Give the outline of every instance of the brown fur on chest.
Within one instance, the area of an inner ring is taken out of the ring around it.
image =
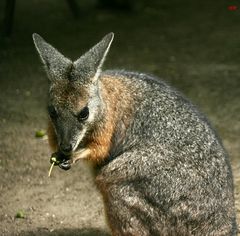
[[[106,110],[104,114],[104,121],[101,125],[97,126],[90,137],[87,147],[91,149],[91,156],[88,158],[95,163],[99,163],[109,156],[109,152],[112,146],[112,139],[115,131],[117,132],[117,124],[120,122],[124,124],[121,128],[124,129],[117,133],[121,134],[118,138],[123,140],[126,130],[129,125],[133,115],[133,99],[129,90],[125,84],[121,81],[116,78],[110,76],[106,76],[101,79],[102,86],[101,87],[101,92],[102,98],[106,106]]]

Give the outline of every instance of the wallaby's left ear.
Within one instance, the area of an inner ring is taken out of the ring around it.
[[[50,80],[53,81],[64,78],[67,73],[69,69],[72,65],[72,61],[62,55],[59,51],[49,44],[39,35],[35,33],[33,35],[33,40],[36,48],[44,65],[47,72]]]
[[[100,73],[101,69],[114,37],[114,33],[109,33],[97,44],[72,64],[75,70],[74,77],[78,79],[80,83],[87,83],[92,82],[92,83],[96,82]]]

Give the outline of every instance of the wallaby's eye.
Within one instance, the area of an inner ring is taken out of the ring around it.
[[[78,119],[79,121],[83,121],[87,119],[89,116],[89,109],[87,106],[85,107],[80,111],[78,115]]]
[[[48,105],[48,112],[50,116],[52,119],[57,118],[58,115],[56,110],[54,106],[50,105],[49,107]]]

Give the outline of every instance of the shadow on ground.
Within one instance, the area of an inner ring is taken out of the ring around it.
[[[101,230],[102,229],[92,228],[74,229],[65,228],[57,230],[51,231],[45,228],[39,228],[35,231],[27,231],[21,232],[21,236],[61,236],[110,236],[110,234],[105,231]]]

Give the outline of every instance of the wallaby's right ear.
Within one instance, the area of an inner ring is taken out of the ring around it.
[[[65,57],[52,46],[45,41],[41,36],[35,33],[33,35],[33,40],[36,48],[44,65],[47,72],[50,80],[53,81],[59,79],[63,79],[71,67],[72,65],[72,61]]]

